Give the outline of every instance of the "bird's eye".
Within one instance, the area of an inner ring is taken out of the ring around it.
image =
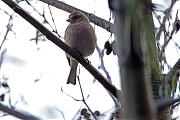
[[[73,17],[71,18],[75,20],[79,18],[79,16],[73,16]]]

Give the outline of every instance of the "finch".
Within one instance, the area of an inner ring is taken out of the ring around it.
[[[88,57],[89,56],[94,52],[96,44],[96,37],[95,32],[93,28],[90,23],[89,19],[83,13],[79,11],[75,11],[70,14],[69,17],[66,21],[70,23],[66,29],[64,38],[66,43],[71,47],[74,49],[84,57]],[[71,67],[69,75],[67,80],[67,84],[71,83],[71,84],[75,85],[76,83],[76,74],[77,70],[78,62],[68,54],[66,52],[66,56],[68,60],[70,67]]]

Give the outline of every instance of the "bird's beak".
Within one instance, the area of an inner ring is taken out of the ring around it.
[[[72,23],[73,22],[72,18],[69,18],[65,21]]]

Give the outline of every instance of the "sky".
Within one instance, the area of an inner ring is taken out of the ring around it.
[[[10,32],[7,39],[3,45],[3,48],[7,48],[7,52],[5,56],[4,62],[1,69],[1,75],[5,75],[9,78],[8,83],[11,89],[11,95],[12,103],[14,103],[18,100],[20,101],[20,95],[25,97],[24,98],[28,104],[27,106],[20,102],[16,105],[17,108],[24,109],[38,115],[42,116],[46,118],[62,118],[62,115],[54,107],[64,112],[65,119],[71,119],[76,113],[81,106],[85,107],[82,102],[78,102],[74,100],[70,97],[61,92],[61,86],[63,91],[77,99],[82,99],[81,93],[78,85],[75,86],[71,85],[67,85],[66,82],[70,69],[64,52],[51,42],[49,41],[41,41],[36,45],[34,41],[30,41],[30,39],[35,37],[36,29],[19,16],[16,14],[12,17],[14,17],[12,30],[16,32],[16,36],[11,32]],[[85,70],[81,65],[80,68],[80,78],[85,99],[88,94],[91,96],[87,99],[87,103],[93,111],[98,110],[102,113],[113,108],[114,104],[108,93],[106,91],[97,81],[93,84],[92,83],[94,79],[92,75]],[[110,13],[109,13],[107,1],[102,2],[100,1],[94,1],[96,2],[90,0],[86,1],[81,0],[74,2],[71,0],[65,0],[66,3],[76,7],[90,13],[94,13],[94,8],[96,15],[104,19],[108,20]],[[105,55],[104,60],[105,66],[109,72],[112,79],[114,85],[119,89],[120,87],[118,71],[118,64],[117,57],[112,54],[108,56]],[[69,13],[57,9],[52,7],[52,11],[55,21],[57,28],[59,34],[63,37],[66,28],[68,24],[66,20],[68,17]],[[105,30],[101,28],[96,26],[95,29],[97,37],[97,42],[100,48],[103,50],[104,42],[108,40],[110,33]],[[24,2],[19,5],[30,13],[30,14],[41,22],[44,20],[30,7]],[[0,23],[1,33],[0,40],[2,40],[4,33],[6,29],[7,22],[9,18],[2,10],[0,12],[3,16],[3,22]],[[92,65],[98,68],[99,60],[99,56],[96,50],[93,55],[87,58],[91,61]],[[42,13],[43,5],[41,2],[32,2],[33,6],[37,9]],[[9,15],[14,12],[9,8],[1,1],[0,4],[0,8],[8,11]],[[47,9],[46,15],[47,18],[53,26],[53,24],[49,16],[49,11]],[[34,80],[40,78],[40,80],[35,83]],[[101,69],[100,71],[104,76],[105,74]],[[104,105],[104,99],[108,104]],[[47,114],[50,110],[52,114]],[[50,28],[48,25],[44,25],[48,28]],[[8,119],[7,115],[4,119]],[[84,6],[88,4],[88,7]],[[111,61],[111,64],[108,63]]]
[[[76,113],[80,107],[85,107],[81,101],[78,102],[72,99],[72,98],[61,92],[61,87],[64,92],[72,96],[77,99],[82,99],[81,93],[78,85],[75,86],[71,85],[67,85],[66,82],[70,69],[64,52],[51,42],[47,40],[48,41],[39,41],[37,45],[34,41],[30,41],[30,39],[34,38],[36,33],[36,29],[18,15],[16,14],[12,17],[14,17],[12,30],[16,32],[15,36],[13,32],[9,32],[7,39],[3,45],[3,49],[7,47],[7,50],[4,61],[0,70],[0,76],[6,75],[9,78],[8,83],[11,89],[11,96],[12,102],[14,105],[17,101],[22,101],[19,96],[23,96],[26,101],[29,105],[25,105],[21,102],[19,102],[16,106],[17,108],[28,111],[32,113],[49,119],[62,118],[61,113],[56,110],[56,108],[64,112],[65,119],[71,119]],[[93,76],[89,73],[80,65],[80,78],[85,99],[88,94],[91,96],[87,99],[87,103],[93,111],[98,110],[102,113],[113,108],[114,104],[108,93],[106,91],[97,81],[93,84]],[[90,13],[93,13],[98,16],[104,19],[109,20],[110,13],[108,7],[107,1],[94,0],[65,0],[66,3]],[[121,89],[119,81],[120,78],[118,72],[119,69],[118,64],[117,57],[111,54],[110,56],[105,55],[104,60],[105,66],[109,73],[112,79],[112,83],[119,89]],[[66,21],[68,17],[69,13],[55,8],[51,7],[56,26],[59,34],[63,37],[66,28],[68,24]],[[8,22],[9,18],[2,10],[6,10],[10,14],[14,13],[10,8],[1,1],[0,2],[0,16],[2,16],[0,24],[0,43],[3,38],[6,31],[6,26]],[[167,48],[166,53],[167,61],[172,67],[179,58],[179,54],[176,47],[175,48],[173,42],[170,42]],[[103,29],[95,25],[95,30],[97,37],[97,43],[102,50],[105,43],[109,39],[110,33]],[[38,15],[33,9],[24,2],[20,2],[20,6],[26,10],[34,17],[41,22],[43,22],[43,18]],[[93,55],[88,58],[91,62],[94,67],[98,68],[99,62],[99,57],[96,50]],[[32,5],[42,14],[43,6],[42,2],[32,1]],[[45,14],[48,21],[53,25],[53,23],[49,15],[47,4],[45,7],[46,9]],[[180,33],[177,33],[173,39],[177,39]],[[168,8],[168,1],[166,0],[166,4],[163,5]],[[9,116],[1,118],[5,120],[10,118]],[[49,25],[45,24],[46,27],[52,30]],[[34,82],[35,80],[40,78],[39,82]],[[101,69],[100,71],[104,76],[105,74]],[[165,73],[169,70],[165,67]],[[7,101],[4,102],[8,105]]]

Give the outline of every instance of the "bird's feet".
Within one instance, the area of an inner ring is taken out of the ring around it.
[[[78,53],[84,58],[82,54],[74,48],[73,47],[74,51],[76,51]],[[89,58],[86,58],[87,62],[90,63],[92,62],[87,59]]]
[[[88,58],[86,58],[87,62],[91,64],[91,61],[88,60]]]

